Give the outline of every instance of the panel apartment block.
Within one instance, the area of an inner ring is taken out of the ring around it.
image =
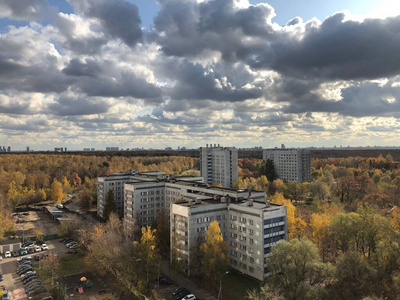
[[[222,147],[214,145],[214,148],[211,144],[209,147],[207,143],[207,147],[200,147],[200,167],[201,175],[204,179],[204,182],[208,184],[220,184],[226,187],[231,187],[237,178],[238,176],[238,150],[233,147]]]
[[[310,163],[311,161],[310,150],[306,149],[264,149],[263,152],[263,158],[265,162],[269,158],[274,162],[275,170],[279,178],[286,181],[310,182],[311,180],[311,170]]]
[[[123,173],[114,173],[111,175],[99,177],[97,179],[97,212],[98,216],[103,217],[104,208],[106,195],[110,188],[113,190],[114,195],[114,199],[116,203],[116,212],[120,218],[124,217],[124,184],[128,182],[149,182],[156,181],[162,179],[167,179],[171,176],[163,172],[143,172],[139,173],[134,171],[131,172]]]
[[[171,251],[179,251],[184,261],[185,272],[190,276],[196,273],[199,242],[205,242],[205,234],[211,221],[218,220],[224,239],[228,244],[228,252],[230,259],[230,266],[238,271],[261,281],[269,274],[265,259],[271,251],[271,246],[280,240],[287,239],[286,206],[272,205],[255,201],[251,198],[237,200],[226,197],[202,199],[172,204],[171,211]]]

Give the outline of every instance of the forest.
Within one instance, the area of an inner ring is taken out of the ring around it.
[[[254,158],[239,158],[239,177],[234,187],[266,191],[268,202],[287,205],[288,219],[288,242],[277,242],[267,260],[271,274],[261,291],[253,291],[248,294],[248,299],[397,299],[400,292],[400,249],[399,245],[400,223],[400,163],[390,155],[374,157],[312,158],[312,181],[308,183],[286,182],[268,177],[262,160]],[[48,200],[56,202],[66,198],[69,193],[78,193],[82,199],[88,198],[89,205],[95,206],[96,194],[96,176],[131,170],[146,171],[157,170],[176,175],[187,174],[198,174],[199,162],[197,158],[176,156],[154,157],[98,156],[32,154],[18,155],[0,155],[0,238],[13,233],[12,214],[15,208]]]

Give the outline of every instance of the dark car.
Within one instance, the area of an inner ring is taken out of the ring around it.
[[[33,276],[29,276],[25,278],[22,280],[24,284],[26,284],[33,281],[39,280],[39,278],[35,275]]]
[[[162,285],[172,285],[173,283],[173,281],[167,277],[159,277],[159,283]]]
[[[172,292],[172,296],[173,294],[174,296],[178,294],[184,290],[186,288],[181,287],[176,289]]]
[[[12,252],[12,256],[15,257],[21,256],[19,255],[21,254],[17,251],[13,251],[15,252]]]
[[[22,247],[27,247],[34,244],[33,243],[32,241],[26,241],[28,242],[24,242],[22,245]]]
[[[175,299],[178,300],[179,300],[192,293],[189,290],[185,289],[179,293],[175,295]]]
[[[40,239],[36,241],[36,245],[41,245],[45,243],[45,241]]]
[[[17,274],[20,275],[24,274],[30,271],[33,271],[33,268],[31,267],[25,267],[27,268],[22,268],[18,270],[17,269]]]
[[[0,272],[0,282],[3,281],[3,276]]]

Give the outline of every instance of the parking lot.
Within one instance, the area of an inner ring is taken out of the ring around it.
[[[0,271],[3,275],[3,281],[1,284],[5,286],[9,292],[10,298],[12,300],[28,299],[24,290],[24,286],[19,275],[16,274],[17,265],[16,261],[18,257],[14,257],[10,258],[4,258],[0,263]],[[46,242],[48,246],[49,250],[33,254],[29,256],[33,256],[37,254],[42,254],[52,252],[58,256],[62,256],[66,255],[67,250],[64,244],[60,243],[56,240]]]

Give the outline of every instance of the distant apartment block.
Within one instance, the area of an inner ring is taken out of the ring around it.
[[[234,147],[221,147],[214,144],[214,146],[206,144],[206,147],[200,147],[200,167],[201,175],[204,179],[204,182],[208,184],[220,184],[226,187],[231,187],[236,180],[238,176],[238,150]]]
[[[66,148],[61,147],[59,148],[54,148],[54,152],[62,152],[60,153],[64,152],[67,152],[67,148],[65,147]]]
[[[119,151],[119,147],[106,147],[106,151]]]
[[[95,148],[84,148],[83,151],[87,152],[91,152],[95,151]]]
[[[190,276],[197,274],[199,247],[205,240],[205,234],[211,221],[216,220],[219,224],[224,239],[228,245],[228,254],[230,258],[230,267],[238,271],[261,281],[270,274],[266,262],[266,258],[269,254],[273,245],[280,240],[287,240],[286,206],[265,204],[265,193],[263,197],[253,195],[234,199],[229,197],[199,198],[193,201],[180,202],[172,204],[170,217],[171,221],[171,251],[178,251],[184,263],[184,272]]]
[[[310,182],[311,180],[311,169],[310,165],[311,159],[310,150],[306,149],[284,149],[267,149],[263,150],[263,158],[265,162],[267,159],[271,159],[274,164],[276,173],[280,179],[287,181]]]
[[[7,152],[11,152],[11,148],[9,145],[6,149],[6,146],[0,146],[0,152],[4,152],[3,153]]]

